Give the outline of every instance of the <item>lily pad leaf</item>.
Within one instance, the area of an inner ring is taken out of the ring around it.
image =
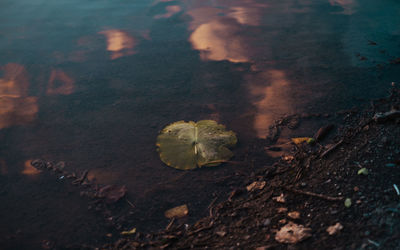
[[[157,138],[157,145],[161,160],[168,166],[183,170],[193,169],[197,167],[208,166],[216,166],[229,160],[234,154],[227,148],[234,146],[237,141],[236,134],[232,131],[226,131],[225,126],[219,124],[215,121],[211,120],[201,120],[196,123],[192,121],[187,122],[183,121],[179,121],[166,126],[161,132]]]

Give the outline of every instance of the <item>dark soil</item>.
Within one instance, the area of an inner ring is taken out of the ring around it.
[[[360,111],[356,109],[331,114],[308,114],[285,116],[270,127],[270,135],[265,139],[254,141],[247,149],[242,161],[227,162],[227,166],[245,165],[254,171],[250,176],[235,174],[218,181],[228,184],[235,180],[235,187],[231,193],[217,196],[209,203],[208,216],[190,224],[195,208],[189,206],[189,215],[179,218],[173,218],[165,229],[157,233],[135,232],[122,236],[119,232],[132,230],[135,206],[125,196],[126,186],[111,186],[101,187],[86,180],[87,170],[79,174],[65,172],[63,162],[56,164],[42,160],[33,160],[32,165],[42,171],[49,172],[48,177],[55,176],[67,180],[61,188],[69,189],[68,195],[81,199],[89,199],[88,210],[77,219],[96,224],[106,239],[93,239],[85,245],[81,244],[86,240],[78,238],[88,236],[82,228],[75,230],[77,242],[53,241],[51,237],[41,243],[41,248],[54,249],[64,248],[71,249],[165,249],[201,248],[223,249],[400,249],[400,195],[397,189],[400,185],[400,112],[392,112],[400,109],[400,90],[393,88],[388,98],[374,101]],[[284,243],[277,240],[276,235],[281,228],[293,222],[309,229],[309,236],[292,243]],[[304,134],[313,135],[314,141],[296,143],[284,138],[296,137]],[[343,228],[331,235],[327,232],[327,228],[339,223]],[[5,239],[10,244],[16,246],[16,241]],[[350,200],[352,205],[345,205],[345,200]],[[367,172],[362,173],[358,171],[365,168]],[[277,160],[271,163],[272,156]]]
[[[192,225],[185,224],[185,219],[173,219],[167,229],[158,233],[146,234],[138,232],[118,240],[114,243],[101,247],[108,249],[134,249],[138,248],[173,249],[196,248],[229,249],[400,249],[400,195],[396,189],[400,184],[400,118],[397,113],[377,119],[377,114],[400,109],[400,91],[393,88],[389,97],[375,101],[361,111],[353,110],[338,113],[333,116],[336,121],[334,130],[326,131],[327,137],[317,136],[319,140],[315,143],[289,144],[277,145],[280,137],[286,129],[297,129],[298,121],[310,118],[306,115],[286,117],[271,127],[271,136],[266,139],[255,142],[249,155],[252,164],[260,165],[259,170],[229,195],[228,199],[218,204],[211,202],[209,209],[209,215]],[[278,231],[290,221],[311,229],[311,236],[292,244],[278,242],[275,238]],[[267,164],[270,158],[265,152],[282,154],[280,160],[273,164],[263,165],[263,154]],[[328,234],[327,227],[340,223],[344,227],[332,235]],[[245,187],[254,182],[260,185],[249,191]],[[301,215],[294,219],[287,214],[296,211]],[[345,206],[345,199],[351,199],[351,206]],[[366,175],[358,172],[363,168],[369,170]],[[284,201],[278,202],[276,196],[284,196]],[[329,120],[326,115],[321,117],[322,121]]]

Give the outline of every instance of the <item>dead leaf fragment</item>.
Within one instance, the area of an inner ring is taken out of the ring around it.
[[[178,206],[168,210],[165,213],[165,217],[168,218],[178,218],[183,217],[187,215],[189,211],[187,206],[185,203],[184,205]]]
[[[292,211],[294,212],[289,212],[288,214],[288,218],[289,217],[293,219],[299,219],[300,217],[300,213],[297,211]]]
[[[99,190],[98,195],[100,198],[104,198],[106,202],[107,203],[111,204],[116,202],[124,196],[126,195],[127,189],[125,185],[121,186],[115,185],[106,185]]]
[[[279,213],[283,213],[287,212],[288,209],[284,207],[279,207],[281,208],[277,208],[277,212]]]
[[[127,231],[123,231],[122,230],[121,235],[130,235],[136,233],[136,228],[132,228],[131,230]]]
[[[252,183],[246,187],[247,191],[250,192],[256,190],[260,190],[264,188],[266,184],[266,182],[264,181],[256,181]]]
[[[284,226],[277,232],[275,236],[275,240],[281,243],[288,243],[292,244],[300,242],[305,239],[309,237],[311,237],[311,228],[307,228],[302,225],[299,225],[292,222],[290,222]]]
[[[343,227],[339,222],[335,224],[336,225],[330,226],[325,230],[330,234],[328,235],[333,235],[337,233],[344,228]]]
[[[281,193],[280,196],[273,197],[272,199],[276,201],[277,202],[281,203],[285,203],[286,201],[283,193]]]
[[[292,141],[296,144],[302,144],[304,142],[311,143],[313,139],[314,138],[306,137],[301,137],[297,138],[291,138]]]

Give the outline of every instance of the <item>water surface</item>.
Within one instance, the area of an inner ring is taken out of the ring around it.
[[[167,167],[160,161],[155,148],[155,139],[159,131],[169,123],[182,120],[214,119],[238,133],[239,142],[234,160],[241,161],[248,144],[255,138],[265,138],[273,121],[282,115],[297,113],[326,113],[360,104],[363,100],[384,96],[391,81],[399,81],[400,67],[389,62],[400,55],[400,5],[398,1],[317,0],[213,1],[196,0],[184,1],[147,1],[63,0],[57,1],[35,0],[3,0],[0,5],[0,212],[9,214],[0,218],[0,243],[9,246],[15,244],[40,244],[49,239],[63,245],[75,238],[79,242],[95,242],[87,238],[104,238],[109,229],[94,229],[98,217],[87,211],[87,202],[64,181],[36,172],[29,167],[30,160],[38,158],[66,162],[68,170],[78,172],[89,168],[89,178],[97,183],[127,185],[129,200],[137,207],[132,213],[138,230],[157,230],[169,223],[162,214],[166,209],[187,203],[191,212],[189,222],[207,214],[207,207],[211,200],[234,188],[235,182],[218,184],[220,180],[233,175],[249,175],[253,170],[248,166],[223,166],[211,169],[183,172]]]

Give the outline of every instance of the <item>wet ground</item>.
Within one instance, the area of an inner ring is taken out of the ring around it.
[[[79,173],[89,169],[88,178],[95,183],[127,185],[127,198],[135,207],[131,212],[133,226],[143,231],[159,230],[170,222],[164,218],[164,210],[187,203],[190,211],[188,222],[192,222],[208,213],[208,206],[212,200],[231,190],[239,179],[251,174],[254,169],[241,165],[183,172],[167,167],[160,161],[155,148],[157,133],[165,126],[173,121],[215,119],[237,133],[239,142],[235,150],[235,161],[244,161],[249,143],[266,135],[274,120],[286,114],[303,113],[328,113],[362,103],[369,99],[384,96],[391,82],[398,81],[400,73],[396,59],[400,57],[400,4],[396,1],[359,1],[353,0],[297,1],[105,1],[4,1],[0,4],[0,212],[8,215],[0,217],[0,244],[8,247],[33,245],[38,247],[45,246],[47,240],[62,245],[72,240],[83,243],[94,243],[107,239],[108,228],[101,226],[104,220],[88,209],[87,200],[79,195],[79,191],[64,180],[33,169],[29,163],[32,159],[41,158],[55,162],[65,161],[67,171]],[[226,182],[226,177],[239,176]]]

